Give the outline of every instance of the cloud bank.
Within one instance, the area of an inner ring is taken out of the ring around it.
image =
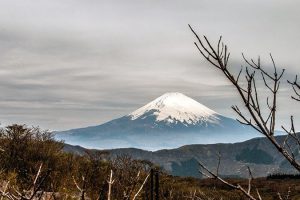
[[[115,0],[111,1],[93,0],[72,0],[32,1],[2,0],[0,4],[0,118],[1,124],[20,123],[36,125],[53,130],[60,130],[98,124],[123,115],[132,111],[166,92],[179,91],[191,97],[222,114],[235,117],[229,106],[240,103],[232,89],[218,71],[210,67],[201,57],[193,45],[194,38],[187,25],[191,24],[199,34],[204,34],[216,41],[221,34],[233,53],[231,63],[235,67],[239,67],[242,62],[241,51],[250,57],[261,55],[267,65],[271,64],[267,53],[272,52],[278,66],[288,70],[287,78],[291,78],[299,72],[299,56],[300,50],[299,27],[300,15],[298,11],[300,3],[292,0],[283,1],[277,0],[251,1],[191,0],[187,1],[171,0],[162,1],[132,0],[127,1]],[[282,88],[280,120],[286,122],[290,113],[300,117],[300,111],[293,109],[296,104],[288,99],[291,91],[285,83]]]

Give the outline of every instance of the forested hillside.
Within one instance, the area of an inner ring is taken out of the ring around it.
[[[84,154],[80,155],[63,151],[64,143],[55,141],[51,133],[37,128],[29,128],[23,125],[12,125],[1,129],[0,145],[1,149],[0,165],[1,171],[0,184],[0,195],[5,199],[100,199],[152,199],[151,198],[164,199],[246,199],[243,194],[227,187],[218,184],[215,180],[211,179],[182,178],[170,175],[163,170],[148,161],[142,160],[136,160],[128,156],[108,156],[110,152],[100,151],[92,151],[81,149]],[[254,180],[253,183],[261,192],[265,199],[274,199],[279,191],[283,194],[289,192],[289,196],[296,197],[300,192],[297,179],[293,179],[282,181],[275,179],[260,179]],[[247,185],[247,180],[241,179],[230,180],[243,185]]]

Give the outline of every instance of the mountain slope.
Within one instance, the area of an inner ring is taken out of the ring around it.
[[[108,122],[101,125],[84,128],[74,129],[57,133],[57,139],[61,139],[71,144],[84,146],[90,148],[106,149],[131,147],[140,148],[148,150],[153,150],[174,148],[189,144],[208,144],[220,142],[236,142],[245,140],[257,136],[257,133],[250,128],[240,124],[235,120],[221,115],[190,98],[180,93],[167,93],[131,113],[122,117]]]
[[[216,144],[207,144],[187,145],[174,149],[153,151],[147,151],[134,148],[127,148],[107,150],[104,151],[109,152],[111,157],[114,157],[120,155],[128,155],[135,159],[143,160],[147,160],[160,166],[171,174],[181,176],[188,176],[199,177],[200,175],[198,171],[199,169],[198,161],[202,162],[210,169],[216,169],[218,159],[215,153],[220,152],[222,157],[221,159],[220,174],[227,177],[239,177],[248,178],[248,173],[247,166],[250,167],[254,177],[264,177],[269,174],[281,172],[282,173],[298,173],[287,162],[283,157],[266,138],[255,138],[244,142],[229,144],[222,143]],[[85,152],[82,147],[66,145],[64,149],[65,151],[83,155]],[[276,140],[280,143],[284,142],[285,136],[276,136]],[[297,148],[295,143],[291,143],[291,148],[296,151]],[[300,154],[295,155],[298,161],[300,158]]]

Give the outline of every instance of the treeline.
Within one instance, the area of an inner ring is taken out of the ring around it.
[[[20,199],[24,200],[28,199],[81,199],[104,200],[108,199],[113,200],[136,200],[140,199],[151,200],[151,196],[156,199],[176,200],[189,199],[232,199],[230,200],[246,199],[241,193],[220,185],[216,180],[208,179],[203,180],[192,178],[183,178],[171,176],[158,167],[147,161],[138,160],[134,160],[130,157],[125,155],[112,158],[105,152],[101,151],[88,151],[82,156],[63,152],[64,142],[55,141],[52,133],[48,131],[44,131],[38,128],[31,128],[24,125],[16,125],[16,124],[0,129],[0,198],[14,200]],[[281,182],[275,188],[262,191],[263,196],[268,197],[263,199],[272,199],[276,196],[279,189],[287,190],[285,189],[296,184],[293,183],[289,184]],[[152,168],[159,173],[159,181],[157,191],[152,191],[149,173]],[[260,186],[266,188],[268,183],[260,180],[258,183],[265,184]],[[236,180],[243,184],[247,184],[247,180]],[[291,187],[292,191],[297,190]],[[154,195],[157,192],[158,196]]]
[[[300,174],[291,174],[277,173],[273,173],[275,174],[271,174],[267,176],[267,179],[300,179]]]

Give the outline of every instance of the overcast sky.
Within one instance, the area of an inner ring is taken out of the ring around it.
[[[272,52],[278,67],[287,69],[286,78],[290,78],[299,73],[300,53],[300,16],[299,11],[300,1],[288,0],[145,0],[112,0],[108,1],[94,0],[0,0],[0,122],[4,125],[15,123],[25,123],[29,125],[38,125],[45,129],[60,130],[99,124],[129,113],[166,92],[182,92],[218,112],[231,117],[236,117],[229,107],[239,102],[228,83],[219,73],[203,60],[193,45],[195,39],[188,28],[188,24],[192,25],[200,35],[206,34],[213,42],[221,35],[229,46],[232,55],[231,65],[236,68],[242,64],[241,51],[250,57],[261,55],[266,66],[271,66],[267,53]],[[296,103],[287,98],[293,93],[286,84],[282,86],[279,110],[279,119],[285,124],[290,113],[300,117],[300,109],[295,109]]]

